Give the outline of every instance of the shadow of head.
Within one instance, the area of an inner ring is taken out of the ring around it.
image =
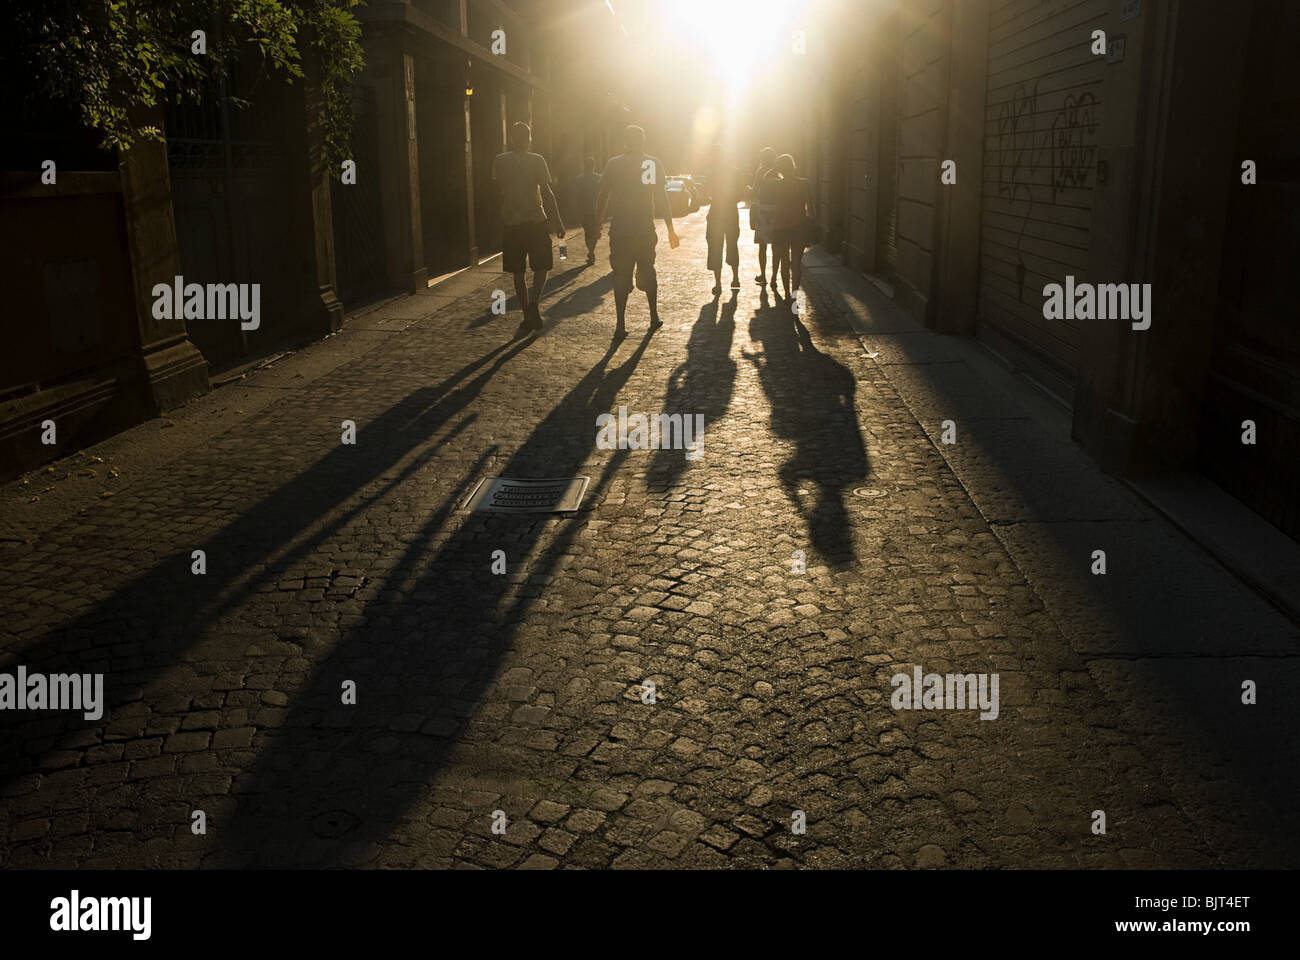
[[[686,359],[672,371],[667,382],[663,413],[670,416],[679,415],[683,418],[701,415],[706,429],[724,416],[731,403],[738,366],[731,355],[735,326],[734,320],[738,295],[733,291],[730,299],[721,304],[716,297],[702,305],[688,341]],[[688,451],[681,445],[666,445],[656,450],[647,471],[647,488],[662,490],[675,485],[686,468]]]

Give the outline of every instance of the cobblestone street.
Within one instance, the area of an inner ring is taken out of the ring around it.
[[[1237,643],[1295,679],[1294,630],[1269,647],[1250,621],[1179,662],[1225,681],[1217,695],[1233,707],[1245,676],[1260,681],[1260,714],[1215,724],[1214,761],[1184,750],[1178,707],[1124,655],[1094,654],[1074,635],[1100,600],[1071,594],[1080,612],[1065,617],[1035,584],[939,448],[939,420],[955,419],[959,458],[984,395],[946,413],[903,401],[904,380],[926,375],[870,356],[825,271],[809,269],[805,317],[758,293],[752,233],[742,231],[742,290],[711,297],[702,211],[679,222],[681,248],[658,247],[663,328],[649,336],[644,296],[632,293],[626,341],[612,342],[614,304],[605,243],[589,268],[573,231],[543,303],[544,333],[512,341],[520,313],[491,314],[492,290],[511,285],[491,264],[350,316],[343,331],[6,489],[0,560],[0,669],[105,674],[105,714],[0,712],[0,865],[11,867],[1227,867],[1294,863],[1298,831],[1269,769],[1293,760],[1253,753],[1260,723],[1294,719],[1293,694],[1267,670],[1243,673],[1212,659]],[[460,509],[480,478],[591,478],[576,514],[494,515]],[[892,675],[922,671],[999,674],[1001,711],[891,709]],[[598,449],[596,416],[619,410],[704,415],[704,451]],[[1163,533],[1141,538],[1189,554],[1196,548]],[[1165,575],[1170,593],[1143,602],[1177,607],[1181,585]],[[1054,496],[1069,498],[1070,478],[1049,477]],[[342,421],[356,422],[356,444],[340,443]],[[206,551],[206,574],[190,572],[196,549]],[[505,551],[507,574],[492,573],[495,550]],[[795,810],[806,814],[806,834],[791,832]],[[206,834],[191,831],[195,810],[206,814]],[[1093,833],[1094,811],[1105,811],[1106,834]]]

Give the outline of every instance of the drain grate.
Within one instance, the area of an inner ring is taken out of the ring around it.
[[[519,479],[488,477],[480,480],[466,501],[465,509],[477,512],[540,513],[577,511],[589,483],[589,477],[541,479]]]

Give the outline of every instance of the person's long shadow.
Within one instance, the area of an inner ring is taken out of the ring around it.
[[[539,550],[544,532],[557,529],[548,515],[492,515],[466,517],[448,533],[449,520],[486,460],[482,459],[462,476],[458,492],[430,516],[384,581],[389,586],[365,608],[364,622],[340,636],[331,654],[317,662],[251,770],[240,776],[232,819],[222,828],[222,842],[204,863],[221,867],[331,865],[346,862],[348,849],[370,851],[397,835],[467,728],[472,732],[468,749],[481,749],[482,734],[506,728],[510,719],[499,715],[475,722],[479,703],[535,604],[546,606],[540,585],[552,575],[586,522],[583,512],[561,521],[552,541]],[[580,470],[596,444],[596,416],[608,412],[646,350],[649,334],[621,366],[606,370],[617,349],[613,345],[539,424],[515,454],[492,474],[519,478],[568,477]],[[598,501],[628,453],[616,450],[586,492],[586,503]],[[492,552],[504,550],[509,576],[492,575]],[[356,704],[342,704],[344,683],[355,684]]]
[[[546,320],[558,320],[591,313],[597,310],[602,304],[606,295],[613,291],[613,273],[607,272],[591,282],[575,288],[549,305],[543,300],[543,315]]]
[[[764,305],[757,310],[749,325],[750,338],[762,346],[761,352],[742,354],[754,364],[771,408],[772,432],[795,443],[794,455],[780,467],[779,478],[783,489],[806,521],[813,548],[832,566],[850,565],[855,559],[851,525],[845,505],[845,489],[865,478],[870,469],[855,407],[856,382],[851,371],[815,347],[806,326],[781,302],[768,305],[764,296]],[[806,482],[815,486],[815,490],[804,492]]]
[[[717,296],[702,306],[688,342],[686,359],[669,375],[663,412],[685,416],[703,414],[706,431],[725,414],[731,402],[738,366],[730,354],[734,335],[738,293],[733,290],[730,298],[720,306]],[[664,491],[677,483],[687,465],[686,450],[660,448],[654,454],[647,472],[647,488]]]
[[[139,698],[152,681],[185,659],[186,653],[220,619],[300,560],[371,504],[367,499],[340,513],[339,506],[360,491],[379,483],[375,498],[398,486],[437,452],[433,437],[470,405],[494,374],[528,347],[529,341],[502,344],[458,370],[437,386],[418,389],[378,416],[358,424],[359,445],[339,445],[202,543],[208,567],[205,576],[192,575],[191,544],[164,558],[95,607],[0,657],[0,671],[10,672],[21,663],[30,673],[105,673],[103,718],[89,721],[76,711],[0,711],[0,785],[28,772],[71,731],[112,722],[116,709]],[[439,439],[444,443],[475,419],[469,412]],[[428,448],[408,460],[408,455],[423,446]]]
[[[575,262],[573,266],[552,274],[543,295],[543,309],[548,316],[551,311],[547,304],[553,301],[556,295],[562,291],[574,288],[579,291],[595,284],[578,285],[583,271],[587,269],[585,262]],[[503,273],[500,289],[507,293],[507,316],[518,313],[519,308],[518,298],[514,293],[513,281],[510,275]],[[502,315],[491,313],[490,304],[487,311],[477,316],[468,323],[468,329],[476,329],[502,319]],[[583,311],[574,311],[564,316],[570,316]],[[598,296],[593,307],[601,302]]]

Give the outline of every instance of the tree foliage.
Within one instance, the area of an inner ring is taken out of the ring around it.
[[[237,59],[260,58],[259,70],[288,83],[304,80],[303,53],[310,48],[319,56],[322,114],[320,119],[331,169],[349,155],[352,79],[363,65],[359,24],[351,12],[362,0],[42,0],[9,3],[1,53],[8,61],[6,72],[21,71],[47,97],[75,105],[84,124],[101,135],[103,147],[127,150],[139,139],[162,139],[162,131],[149,120],[155,107],[168,102],[199,102],[215,88],[215,81],[229,77]],[[206,31],[206,55],[192,53],[194,30]]]

